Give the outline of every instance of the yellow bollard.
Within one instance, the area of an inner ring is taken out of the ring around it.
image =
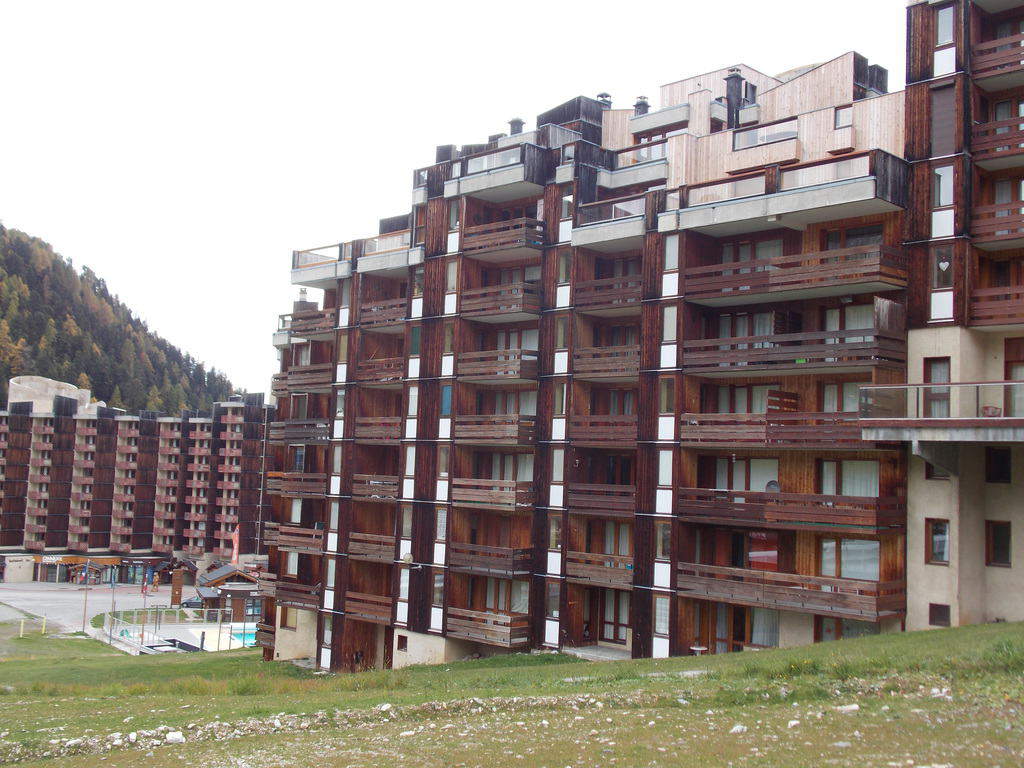
[[[46,618],[44,615],[42,624],[41,633],[45,635],[46,623]]]
[[[19,639],[24,637],[24,619],[22,619],[20,623]]]

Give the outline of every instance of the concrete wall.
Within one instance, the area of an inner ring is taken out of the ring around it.
[[[316,651],[317,619],[317,612],[308,610],[296,610],[297,618],[295,629],[288,629],[280,626],[280,617],[283,612],[279,609],[278,614],[275,638],[275,660],[285,660],[315,657]]]
[[[457,660],[465,657],[477,651],[476,644],[466,641],[451,639],[436,635],[412,632],[396,628],[394,632],[394,644],[392,659],[392,668],[399,668],[416,664],[438,664]],[[398,638],[404,635],[408,640],[406,652],[398,650]]]
[[[31,556],[7,556],[3,559],[5,564],[3,582],[8,583],[23,583],[32,581],[34,574],[34,558]]]
[[[779,611],[779,630],[778,647],[783,648],[798,647],[812,644],[814,640],[814,617],[809,614],[805,614],[788,611]]]
[[[33,402],[33,412],[42,413],[50,413],[53,409],[53,400],[55,395],[75,399],[80,413],[90,405],[91,390],[79,388],[72,384],[38,376],[19,376],[9,379],[9,386],[8,403],[25,402]],[[95,412],[95,405],[89,411]]]

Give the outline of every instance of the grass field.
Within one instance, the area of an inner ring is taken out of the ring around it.
[[[269,768],[273,766],[608,766],[1005,766],[1024,765],[1024,625],[1006,624],[859,639],[799,649],[696,658],[589,663],[559,654],[520,655],[357,675],[319,676],[285,663],[262,664],[254,650],[128,658],[91,639],[33,635],[17,638],[17,624],[0,624],[0,760],[31,766],[137,766],[179,768],[183,760],[209,768]],[[183,732],[185,743],[155,745],[166,738],[158,729]],[[856,713],[836,708],[857,703]]]

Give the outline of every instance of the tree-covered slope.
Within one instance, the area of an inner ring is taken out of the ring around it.
[[[19,375],[38,375],[73,383],[91,389],[95,398],[129,410],[157,410],[175,414],[182,408],[208,408],[213,401],[226,399],[233,389],[228,379],[214,369],[207,371],[204,366],[153,332],[107,289],[105,282],[85,266],[79,274],[69,261],[54,252],[50,245],[39,239],[0,225],[0,407],[6,403],[8,378]]]

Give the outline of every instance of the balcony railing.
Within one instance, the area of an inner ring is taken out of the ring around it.
[[[1024,119],[1019,118],[983,123],[974,127],[971,147],[976,164],[992,169],[1017,166],[1024,160],[1021,156],[1024,152]]]
[[[407,230],[385,234],[373,238],[365,239],[363,249],[363,257],[367,257],[384,253],[407,250],[411,247],[411,232]]]
[[[326,474],[295,472],[267,472],[267,489],[269,493],[288,496],[322,496],[326,490]]]
[[[309,585],[286,581],[277,580],[274,597],[276,606],[294,607],[301,609],[314,610],[319,607],[319,597],[321,590],[321,584]]]
[[[512,349],[461,352],[458,359],[458,376],[487,381],[498,380],[533,379],[537,378],[537,352],[532,350]]]
[[[350,558],[377,562],[392,563],[395,559],[395,537],[390,535],[350,532],[347,553]]]
[[[544,246],[544,222],[529,217],[511,220],[466,227],[462,231],[462,251],[464,255],[479,258],[492,253],[495,257],[503,255],[508,258],[528,257],[531,252],[540,253]]]
[[[298,251],[293,251],[292,260],[292,269],[294,270],[314,267],[342,261],[351,261],[352,256],[351,243],[345,243]]]
[[[530,618],[528,614],[516,614],[474,611],[462,608],[448,607],[446,611],[446,634],[450,637],[460,638],[502,647],[517,647],[529,644],[530,628]]]
[[[511,548],[452,542],[448,545],[449,567],[460,571],[502,578],[510,578],[531,573],[532,567],[533,551],[529,548]]]
[[[613,200],[580,205],[577,209],[577,225],[582,226],[597,223],[642,216],[646,214],[646,195],[626,197]]]
[[[402,433],[402,416],[360,416],[354,420],[353,432],[355,439],[366,442],[392,443],[400,440]]]
[[[687,563],[678,563],[677,588],[682,596],[737,604],[811,613],[859,620],[874,621],[905,614],[905,581],[880,582],[812,576]]]
[[[615,166],[617,170],[640,164],[666,159],[667,140],[645,143],[615,151]]]
[[[403,297],[395,299],[370,299],[363,302],[360,308],[359,322],[362,327],[367,328],[381,327],[401,323],[405,320],[408,309],[408,298]]]
[[[313,419],[294,419],[270,423],[268,434],[268,439],[272,442],[288,442],[309,444],[324,443],[329,440],[329,418],[315,418]]]
[[[287,376],[287,383],[288,389],[293,391],[311,387],[321,388],[328,387],[333,383],[335,371],[334,365],[330,363],[319,363],[289,368]]]
[[[275,627],[271,624],[257,623],[256,627],[255,642],[256,646],[267,649],[273,649],[275,645]]]
[[[453,440],[466,444],[491,445],[523,445],[532,444],[535,439],[535,417],[515,414],[504,414],[500,415],[468,415],[455,417],[452,433]]]
[[[569,416],[569,437],[575,444],[580,446],[625,445],[637,442],[637,415],[601,415]]]
[[[680,444],[690,446],[727,447],[793,447],[870,448],[863,442],[857,413],[831,412],[812,413],[771,411],[765,414],[682,414],[679,436]]]
[[[348,591],[345,595],[345,614],[350,617],[359,620],[382,624],[391,624],[394,602],[394,597]]]
[[[642,279],[637,275],[582,281],[576,284],[573,289],[573,304],[577,310],[586,311],[619,311],[633,309],[639,311],[642,289]]]
[[[303,310],[279,316],[279,330],[288,332],[298,337],[307,337],[326,336],[332,334],[335,328],[337,313],[335,308],[321,310],[317,309]]]
[[[680,488],[678,492],[679,519],[689,522],[719,525],[743,524],[774,528],[806,528],[840,530],[900,528],[904,526],[906,515],[904,502],[894,497],[875,498],[813,494],[775,493],[694,488]]]
[[[631,485],[570,483],[568,487],[567,506],[573,514],[589,514],[603,516],[631,516],[635,510],[636,487]]]
[[[566,575],[570,580],[618,589],[631,589],[633,582],[633,557],[581,552],[566,552]]]
[[[404,377],[405,360],[402,356],[392,358],[383,358],[359,360],[356,365],[355,372],[355,379],[359,381],[372,382],[398,382]]]
[[[970,324],[974,326],[991,326],[1014,325],[1024,323],[1024,286],[1010,286],[1006,287],[980,288],[972,290],[970,298]]]
[[[633,378],[638,376],[639,372],[640,354],[638,344],[613,347],[597,347],[581,348],[575,351],[574,355],[573,370],[576,375],[588,378]]]
[[[297,552],[304,554],[318,555],[322,552],[324,534],[323,530],[292,525],[280,524],[276,531],[276,546],[281,550]],[[267,545],[271,544],[270,540],[266,540]]]
[[[1011,202],[974,207],[972,212],[971,235],[980,246],[997,250],[1002,243],[1007,247],[1016,247],[1016,242],[1024,237],[1024,202]]]
[[[352,497],[369,501],[394,501],[398,499],[399,493],[399,478],[395,476],[360,474],[353,474]]]
[[[536,315],[540,313],[540,291],[535,283],[519,282],[465,290],[460,295],[460,307],[463,317],[476,318],[502,317],[523,314]]]
[[[452,482],[451,495],[452,503],[463,506],[505,510],[512,510],[530,508],[534,502],[534,485],[532,481],[521,481],[466,478],[454,478]]]
[[[1024,66],[1024,34],[1017,34],[984,42],[974,46],[972,54],[972,67],[974,79],[984,79],[1002,75],[1011,75],[1020,72]]]
[[[1017,422],[1024,426],[1024,382],[986,382],[982,383],[926,384],[860,387],[860,416],[862,428],[880,426],[879,422],[893,422],[896,427],[899,422],[915,422],[925,426],[965,426],[996,427]]]
[[[903,334],[878,328],[864,328],[838,331],[823,331],[683,341],[683,372],[708,374],[731,372],[749,373],[756,370],[778,370],[784,368],[838,368],[879,366],[898,367],[906,360],[906,346]]]
[[[692,267],[684,271],[683,291],[687,300],[717,304],[749,303],[757,295],[766,301],[781,293],[804,292],[816,296],[847,294],[858,288],[875,291],[892,290],[907,287],[908,263],[906,255],[898,249],[886,246],[872,245],[802,254]]]

